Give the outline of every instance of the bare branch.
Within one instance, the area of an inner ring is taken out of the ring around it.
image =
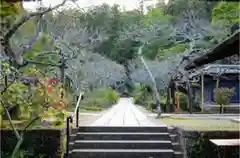
[[[31,50],[33,46],[37,41],[40,35],[41,29],[41,21],[42,17],[41,16],[38,20],[38,22],[35,36],[31,39],[30,40],[28,43],[29,44],[24,45],[22,50],[20,50],[17,54],[20,56],[24,55],[25,53]]]
[[[20,65],[24,62],[23,61],[21,57],[21,54],[18,54],[14,53],[11,47],[10,43],[10,39],[23,24],[34,17],[39,16],[41,16],[62,6],[66,3],[67,0],[63,0],[60,4],[56,5],[53,7],[49,7],[49,8],[42,11],[38,11],[38,12],[31,13],[23,17],[14,24],[13,25],[11,28],[7,29],[7,32],[6,32],[1,40],[1,44],[6,55],[10,57],[12,64],[16,66],[19,65]],[[28,49],[27,47],[26,49]]]
[[[40,16],[56,9],[62,6],[66,3],[67,0],[63,0],[61,3],[53,7],[49,7],[49,8],[45,10],[32,13],[29,14],[23,17],[10,28],[4,36],[4,40],[7,40],[17,31],[19,27],[32,18],[36,16]]]

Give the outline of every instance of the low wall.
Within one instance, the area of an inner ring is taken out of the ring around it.
[[[239,131],[196,131],[184,130],[180,128],[176,128],[177,134],[179,135],[180,141],[181,144],[183,148],[184,158],[218,158],[220,153],[222,156],[224,151],[225,153],[225,158],[239,158],[239,147],[225,147],[225,150],[222,149],[224,148],[218,147],[209,141],[209,139],[239,139]]]
[[[36,129],[32,130],[28,130],[24,133],[23,137],[24,139],[20,147],[17,157],[32,158],[60,158],[62,154],[63,146],[63,134],[62,130],[58,129]],[[1,134],[1,157],[7,158],[10,157],[12,152],[13,152],[14,148],[17,143],[17,139],[13,131],[9,130],[2,129],[0,130]]]

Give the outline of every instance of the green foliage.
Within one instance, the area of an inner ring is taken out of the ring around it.
[[[134,59],[136,56],[136,52],[138,45],[139,47],[139,42],[137,42],[131,39],[128,39],[121,41],[115,44],[115,46],[113,51],[110,55],[109,53],[109,57],[115,61],[116,61],[121,64],[123,64],[127,63],[127,61]]]
[[[125,26],[138,23],[141,22],[142,18],[142,16],[138,10],[133,10],[131,11],[126,11],[121,13],[120,20],[122,23],[124,27],[125,24]]]
[[[194,10],[196,14],[200,16],[210,20],[212,12],[211,14],[212,9],[215,5],[217,2],[210,1],[208,2],[203,1],[189,0],[172,0],[171,2],[170,0],[167,6],[165,6],[165,11],[166,13],[176,17],[181,16],[182,13],[190,10]]]
[[[25,117],[29,118],[29,112],[30,105],[28,101],[29,94],[28,93],[27,94],[28,90],[27,86],[21,83],[16,81],[10,86],[6,92],[0,95],[0,100],[2,101],[1,104],[0,102],[1,106],[5,106],[9,107],[13,106],[18,105],[19,113],[19,115],[20,117],[24,115]],[[2,112],[1,114],[3,114]]]
[[[223,147],[226,149],[222,150],[221,151],[222,147],[217,146],[210,141],[208,140],[213,139],[229,139],[234,138],[234,133],[236,132],[231,132],[227,130],[222,130],[218,132],[215,131],[217,130],[213,130],[208,132],[202,132],[200,131],[196,132],[195,131],[193,132],[198,133],[197,135],[192,132],[183,131],[189,136],[187,136],[184,138],[186,143],[186,153],[187,157],[192,158],[210,158],[215,157],[213,158],[218,158],[222,155],[228,155],[226,156],[222,156],[225,157],[239,157],[239,149],[237,146],[236,148],[234,147],[229,148]]]
[[[217,5],[213,10],[212,15],[212,19],[214,23],[223,22],[221,23],[230,24],[240,23],[240,19],[239,15],[240,11],[239,2],[221,2],[217,4]]]
[[[106,99],[109,100],[110,104],[114,104],[115,103],[120,99],[119,96],[115,91],[112,90],[110,91],[106,94]]]
[[[135,87],[135,88],[133,92],[134,99],[134,103],[140,105],[146,105],[148,101],[151,101],[152,96],[151,92],[151,88],[146,86],[138,85],[136,86]]]
[[[157,107],[157,106],[155,102],[153,101],[149,101],[147,107],[149,110],[153,111],[158,108]]]
[[[187,95],[181,92],[179,92],[179,97],[180,101],[179,99],[180,105],[180,109],[184,111],[187,111],[188,110],[187,99]]]
[[[19,7],[18,9],[19,3],[10,3],[5,0],[1,0],[0,11],[0,15],[1,17],[6,16],[17,14]]]
[[[152,9],[148,12],[143,20],[142,20],[145,25],[147,26],[151,26],[154,22],[158,21],[165,22],[171,22],[175,19],[174,17],[170,15],[166,15],[164,12],[164,9],[160,8],[154,8]]]
[[[176,53],[182,53],[189,47],[185,44],[179,44],[177,45],[173,45],[172,47],[164,49],[160,49],[158,54],[158,58],[161,58],[159,59],[163,58],[173,55]]]
[[[81,104],[81,108],[87,110],[100,111],[116,103],[120,98],[119,96],[113,89],[109,88],[97,88],[99,89],[95,89],[91,92],[86,92],[85,95],[84,99]]]
[[[142,102],[142,96],[138,95],[136,96],[134,96],[134,104],[141,105],[142,104],[141,100]]]
[[[81,107],[85,110],[90,111],[101,111],[105,109],[106,108],[100,105],[92,105],[91,106],[87,106]]]
[[[140,105],[145,107],[147,109],[153,112],[155,112],[157,108],[157,107],[153,92],[151,88],[151,87],[146,86],[142,85],[137,85],[134,90],[133,93],[134,99],[133,97],[134,101],[134,104]],[[166,106],[166,101],[164,97],[162,95],[161,97],[161,101],[160,106],[161,104],[161,109],[163,110],[167,109],[165,108]]]
[[[39,76],[40,81],[41,82],[35,85],[34,84],[26,85],[21,82],[22,81],[17,80],[12,83],[5,92],[0,94],[0,98],[1,102],[0,104],[1,110],[1,118],[4,113],[3,107],[15,108],[14,112],[15,112],[12,116],[13,119],[17,119],[30,120],[23,123],[23,124],[27,124],[34,118],[38,116],[41,118],[44,113],[49,111],[48,107],[52,108],[52,107],[56,108],[51,117],[54,117],[60,120],[64,121],[65,117],[63,110],[57,110],[60,108],[64,108],[71,103],[71,96],[70,98],[67,92],[65,92],[64,98],[60,98],[60,89],[61,85],[50,85],[41,77],[42,75],[38,69],[33,67],[23,70],[23,73],[28,76]],[[53,92],[49,93],[48,94],[47,89],[51,87]],[[63,107],[57,107],[61,99]],[[1,124],[2,128],[5,125]],[[39,121],[38,125],[41,123]],[[50,111],[54,109],[50,109]]]
[[[217,88],[216,93],[216,100],[217,104],[222,105],[227,105],[231,102],[231,98],[236,94],[235,92],[235,88],[230,88],[232,89],[228,88]]]

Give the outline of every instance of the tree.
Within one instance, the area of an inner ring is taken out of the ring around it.
[[[38,36],[36,36],[32,39],[18,52],[14,52],[14,51],[11,45],[11,41],[10,41],[13,36],[21,26],[30,20],[36,17],[39,18],[41,18],[44,14],[56,9],[62,6],[66,3],[67,0],[63,0],[62,2],[53,7],[48,8],[37,11],[38,12],[29,13],[25,15],[11,25],[7,20],[8,16],[2,16],[3,20],[3,21],[2,25],[5,30],[5,34],[4,32],[1,32],[1,46],[3,47],[4,53],[5,55],[9,57],[12,64],[13,65],[16,67],[23,64],[23,62],[22,55],[26,53],[28,50],[34,43],[34,42]],[[36,34],[38,35],[40,32],[38,29],[37,30]],[[1,9],[5,10],[4,8]],[[14,17],[14,14],[10,14],[13,15]]]
[[[211,21],[212,14],[212,10],[213,8],[217,3],[218,2],[210,1],[204,1],[186,0],[172,0],[166,5],[165,10],[165,12],[168,14],[178,17],[182,13],[190,10],[194,10],[195,11],[197,15],[210,21]]]
[[[220,105],[220,113],[223,113],[224,111],[224,107],[225,105],[229,105],[230,101],[231,103],[231,98],[236,94],[235,92],[235,88],[220,88],[216,87],[216,103]]]
[[[78,90],[83,89],[90,89],[92,86],[97,87],[104,87],[110,85],[115,85],[117,81],[121,80],[124,76],[124,70],[122,66],[107,58],[98,54],[89,52],[83,52],[84,54],[78,58],[74,59],[69,62],[69,68],[67,71],[68,76],[73,80],[73,84],[74,88]],[[80,59],[84,61],[83,63],[77,62]],[[79,69],[80,66],[83,69]]]
[[[28,128],[36,121],[40,119],[41,115],[39,110],[32,111],[34,117],[30,120],[24,128],[24,130],[20,133],[17,131],[12,122],[12,120],[7,107],[12,104],[22,105],[21,108],[34,106],[36,102],[34,101],[26,103],[26,101],[29,101],[30,97],[35,96],[31,92],[32,89],[27,88],[27,87],[15,80],[19,74],[18,69],[24,64],[23,55],[27,53],[32,49],[33,45],[37,42],[40,35],[41,29],[41,20],[43,15],[56,9],[62,6],[67,2],[64,0],[62,2],[52,7],[48,8],[40,8],[38,11],[30,13],[24,13],[22,17],[16,19],[15,21],[17,6],[18,2],[16,5],[5,1],[1,2],[1,10],[0,10],[2,22],[1,23],[2,28],[0,36],[1,36],[1,56],[4,57],[1,61],[1,78],[1,85],[5,86],[1,91],[1,106],[4,109],[5,113],[18,140],[18,141],[12,154],[11,157],[15,157],[17,151],[18,151],[23,140],[23,132]],[[12,42],[12,38],[17,35],[17,31],[29,21],[34,18],[38,21],[37,23],[36,32],[33,37],[32,37],[23,45],[21,49],[16,49],[14,44],[17,44]],[[14,103],[12,103],[10,99],[9,101],[9,97],[13,98]],[[18,93],[15,95],[11,95],[12,92]],[[37,90],[41,89],[38,86]],[[40,105],[43,105],[41,101]],[[36,100],[37,98],[32,97]],[[30,96],[27,95],[30,94]]]
[[[212,13],[212,17],[213,23],[221,23],[228,24],[233,25],[231,24],[239,23],[240,21],[239,14],[240,10],[239,6],[239,2],[220,2],[214,7]]]

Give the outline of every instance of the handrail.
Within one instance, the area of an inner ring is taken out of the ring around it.
[[[75,108],[74,113],[70,116],[73,118],[75,116],[80,104],[80,102],[84,93],[85,92],[80,92],[80,94]]]
[[[84,93],[85,92],[80,92],[80,94],[73,114],[67,117],[66,122],[66,149],[65,158],[69,158],[69,151],[70,135],[70,123],[73,123],[73,119],[76,115],[76,128],[80,127],[79,126],[79,110],[80,102]]]

